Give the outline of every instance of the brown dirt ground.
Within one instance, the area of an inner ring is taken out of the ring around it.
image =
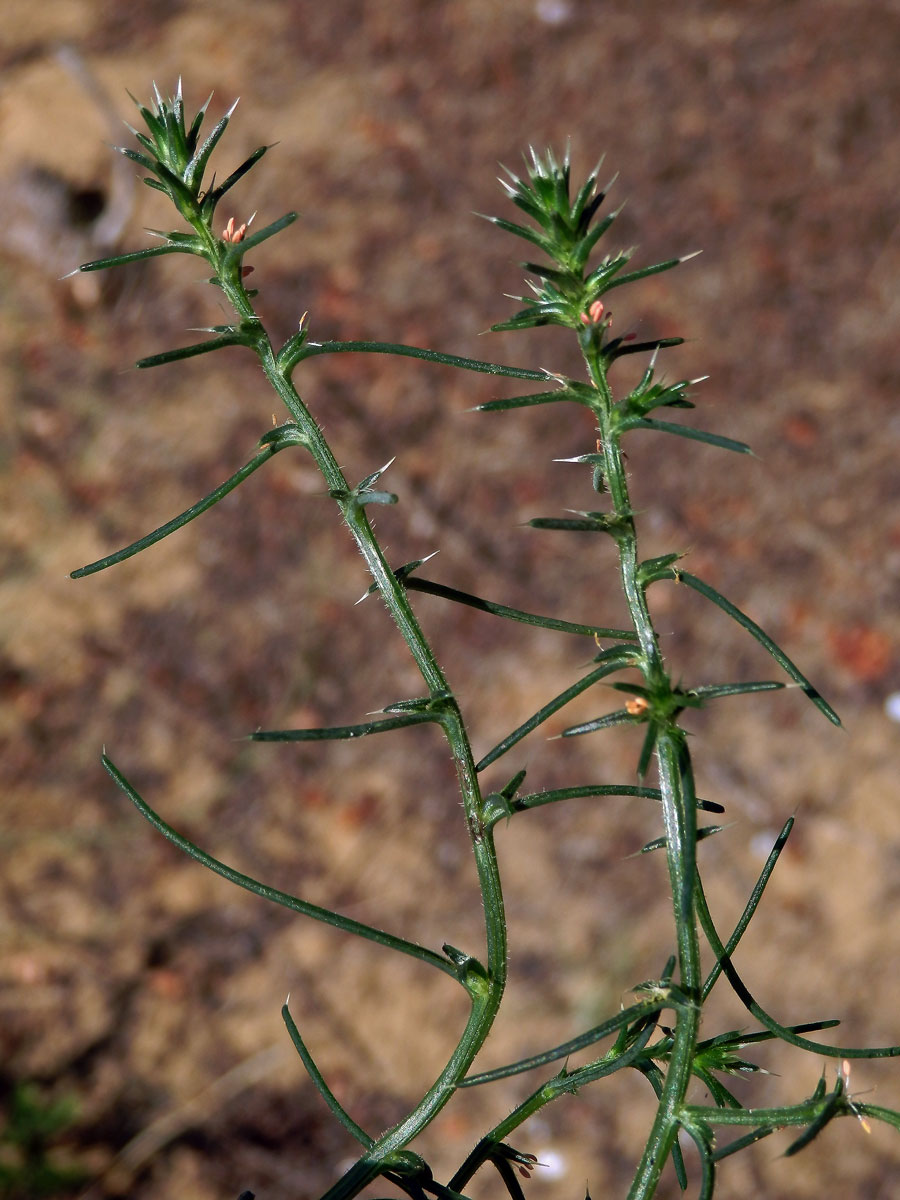
[[[53,1153],[86,1168],[90,1198],[222,1200],[250,1187],[261,1200],[306,1200],[326,1188],[354,1147],[330,1121],[289,1046],[278,1015],[285,993],[318,1060],[359,1122],[376,1130],[397,1118],[443,1062],[464,1012],[446,981],[242,894],[188,861],[143,824],[99,768],[103,743],[161,813],[216,854],[257,876],[431,944],[481,945],[477,898],[446,755],[427,731],[323,750],[247,746],[239,737],[252,727],[355,720],[417,686],[376,602],[353,607],[367,581],[303,457],[284,455],[200,522],[114,571],[74,584],[66,572],[134,538],[194,501],[249,457],[275,402],[238,351],[138,375],[128,365],[220,316],[192,265],[168,258],[105,280],[57,281],[98,247],[97,210],[119,220],[118,244],[135,247],[168,216],[103,144],[121,137],[57,51],[73,47],[120,119],[153,78],[168,92],[181,72],[190,101],[243,99],[220,157],[220,173],[260,142],[279,143],[239,192],[240,216],[300,209],[300,223],[255,255],[263,313],[281,336],[309,309],[315,338],[389,338],[559,370],[574,369],[570,346],[550,333],[478,338],[520,287],[519,246],[470,214],[504,209],[493,176],[527,145],[571,144],[581,170],[605,150],[628,202],[612,240],[639,244],[642,261],[703,248],[701,259],[617,298],[616,327],[690,339],[667,360],[670,377],[705,375],[703,423],[755,445],[758,461],[655,438],[634,446],[631,460],[647,555],[690,547],[690,564],[757,617],[820,684],[847,721],[838,734],[795,692],[731,702],[693,724],[702,792],[727,804],[731,829],[702,849],[720,924],[735,920],[781,821],[796,812],[799,824],[739,961],[760,998],[786,1021],[840,1015],[845,1041],[900,1042],[898,729],[884,714],[884,698],[900,687],[897,361],[900,12],[890,0],[764,0],[756,4],[499,0],[105,4],[92,0],[6,0],[0,58],[3,242],[0,336],[3,806],[0,896],[0,1081],[6,1102],[17,1081],[78,1101]],[[552,411],[489,419],[465,411],[503,390],[488,379],[403,362],[349,357],[311,364],[300,383],[353,478],[399,454],[391,476],[403,502],[378,521],[397,562],[440,548],[435,577],[525,607],[596,621],[622,617],[607,557],[521,526],[528,517],[586,505],[582,479],[549,460],[589,449],[591,431],[577,415]],[[568,1037],[616,1008],[635,982],[657,974],[672,944],[661,861],[627,857],[659,832],[657,813],[622,801],[535,812],[499,835],[510,912],[512,986],[485,1067]],[[485,748],[574,677],[586,647],[424,599],[417,603]],[[622,1196],[652,1110],[642,1081],[620,1077],[552,1107],[517,1140],[551,1164],[528,1185],[528,1197]],[[722,1164],[723,1196],[875,1198],[900,1196],[897,1134],[842,1121],[794,1160],[782,1134]],[[769,675],[763,651],[698,599],[659,589],[654,602],[673,668],[692,681]],[[514,757],[537,786],[632,777],[636,744],[608,734],[565,744],[533,736]],[[445,1172],[531,1085],[531,1076],[460,1097],[423,1139],[423,1151]],[[805,1055],[760,1054],[778,1074],[740,1092],[757,1103],[802,1098],[832,1066]],[[900,1107],[899,1071],[889,1063],[856,1065],[853,1088]],[[747,1023],[724,991],[709,1031]],[[472,1194],[497,1195],[498,1180],[486,1178]]]

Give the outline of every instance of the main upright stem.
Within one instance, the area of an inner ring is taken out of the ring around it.
[[[692,766],[684,735],[672,715],[665,718],[657,735],[656,748],[666,839],[667,864],[672,894],[681,989],[689,1003],[677,1009],[672,1047],[654,1123],[629,1192],[629,1200],[646,1200],[653,1195],[679,1129],[679,1112],[688,1088],[700,1024],[699,998],[702,981],[694,891],[696,832],[696,802]],[[611,417],[614,400],[600,351],[592,346],[585,351],[585,360],[597,394],[596,414],[599,418],[605,483],[612,502],[622,584],[641,650],[640,669],[649,693],[671,693],[671,686],[647,603],[645,587],[640,578],[637,537],[619,434]]]

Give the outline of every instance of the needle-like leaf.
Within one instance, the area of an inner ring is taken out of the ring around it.
[[[761,627],[715,589],[697,577],[681,570],[669,572],[669,577],[684,583],[708,599],[749,632],[771,655],[794,681],[799,685],[810,700],[834,725],[841,726],[841,720],[834,710],[787,655]]]
[[[271,444],[266,446],[228,479],[203,498],[174,518],[138,540],[115,552],[72,572],[69,578],[78,579],[96,573],[126,560],[178,530],[215,505],[270,459],[279,447]]]
[[[349,1115],[339,1102],[329,1087],[303,1040],[290,1012],[287,1001],[282,1008],[282,1016],[291,1039],[314,1085],[335,1117],[351,1134],[358,1141],[366,1148],[371,1147],[375,1141]]]
[[[369,722],[344,726],[262,731],[257,731],[249,736],[249,740],[260,742],[304,742],[330,740],[350,740],[409,726],[436,722],[439,718],[433,713],[411,712],[405,714]]]
[[[311,903],[260,882],[228,866],[207,853],[169,825],[151,808],[109,758],[104,754],[101,758],[102,765],[117,785],[141,813],[161,834],[196,861],[231,882],[270,901],[341,930],[374,942],[429,964],[456,979],[458,975],[456,967],[447,958],[418,944],[385,932]]]

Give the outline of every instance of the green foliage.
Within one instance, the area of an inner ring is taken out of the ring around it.
[[[81,270],[97,270],[168,252],[203,257],[235,321],[209,329],[206,341],[152,355],[137,365],[160,366],[236,344],[249,350],[288,411],[285,423],[261,436],[257,454],[207,497],[130,545],[72,573],[77,578],[108,568],[174,532],[206,511],[282,449],[310,455],[369,569],[372,592],[379,592],[421,675],[424,694],[385,703],[377,719],[324,728],[263,731],[251,735],[256,742],[351,740],[429,722],[439,726],[453,758],[484,909],[485,945],[481,958],[446,944],[439,952],[272,888],[211,857],[158,816],[105,754],[102,762],[116,784],[156,829],[201,864],[269,901],[424,962],[449,976],[466,991],[471,1007],[452,1054],[432,1085],[402,1120],[376,1137],[364,1131],[342,1107],[310,1054],[288,1005],[282,1010],[288,1033],[325,1105],[362,1146],[360,1157],[325,1194],[324,1200],[350,1200],[380,1176],[416,1200],[459,1197],[480,1167],[490,1163],[512,1200],[519,1200],[536,1160],[507,1141],[529,1117],[559,1097],[629,1067],[652,1087],[658,1106],[629,1193],[630,1200],[651,1198],[670,1158],[680,1186],[703,1198],[712,1196],[719,1162],[783,1127],[800,1128],[786,1153],[804,1150],[834,1118],[851,1115],[900,1127],[900,1113],[852,1100],[846,1060],[831,1091],[824,1082],[798,1104],[747,1110],[732,1089],[743,1076],[759,1072],[752,1048],[775,1039],[829,1058],[897,1057],[900,1047],[836,1047],[804,1036],[838,1023],[829,1017],[786,1027],[757,1003],[734,966],[733,955],[756,911],[794,823],[787,821],[733,930],[723,941],[708,907],[697,859],[697,844],[725,827],[697,825],[697,811],[723,812],[720,802],[698,798],[683,713],[724,698],[783,688],[783,681],[676,684],[669,673],[647,603],[647,590],[660,583],[681,583],[718,607],[764,647],[794,685],[834,724],[841,724],[833,709],[768,634],[728,598],[678,566],[679,552],[641,559],[622,444],[635,431],[657,432],[744,454],[750,449],[731,438],[648,416],[658,408],[693,409],[689,391],[699,380],[668,383],[656,377],[658,352],[680,344],[680,337],[640,343],[612,334],[604,294],[680,264],[684,257],[626,271],[632,250],[616,250],[590,265],[598,243],[617,215],[599,216],[607,191],[597,187],[598,168],[573,190],[569,158],[532,152],[523,178],[510,173],[502,187],[530,224],[490,216],[493,225],[524,240],[550,262],[525,262],[531,295],[519,298],[524,308],[492,328],[518,331],[553,323],[574,332],[583,358],[585,379],[454,356],[395,343],[310,341],[305,315],[282,347],[273,347],[243,282],[245,253],[292,224],[293,212],[251,234],[231,217],[217,233],[213,218],[220,199],[266,154],[261,146],[218,185],[202,190],[209,160],[233,113],[230,109],[201,143],[206,104],[187,124],[180,85],[174,98],[138,108],[149,133],[136,133],[141,150],[121,150],[148,172],[145,183],[167,195],[193,232],[156,233],[163,245],[88,263]],[[398,496],[377,486],[389,462],[352,487],[294,385],[294,376],[307,358],[336,353],[381,353],[539,383],[541,390],[480,405],[489,414],[569,401],[589,411],[597,427],[596,447],[570,460],[584,467],[587,485],[604,503],[569,516],[534,517],[532,527],[555,532],[598,533],[613,540],[631,627],[620,630],[603,621],[578,623],[516,609],[421,576],[424,559],[392,566],[368,521],[368,507],[398,502]],[[658,804],[662,831],[644,849],[664,852],[671,892],[674,952],[658,977],[635,985],[636,1001],[574,1038],[487,1073],[471,1069],[499,1011],[506,981],[507,935],[494,834],[529,809],[573,799],[615,795]],[[594,655],[593,666],[475,761],[466,719],[410,603],[419,591],[508,620],[614,644]],[[634,783],[577,785],[522,794],[525,770],[517,766],[501,791],[483,792],[479,774],[581,694],[607,695],[608,682],[625,703],[565,729],[561,737],[596,735],[616,725],[640,725],[644,734]],[[524,1101],[485,1133],[446,1184],[436,1181],[427,1162],[408,1148],[456,1091],[562,1062]],[[699,1036],[704,1004],[723,978],[761,1029]],[[619,357],[644,352],[653,356],[637,386],[619,396],[609,378]],[[697,1179],[690,1179],[678,1140],[682,1132],[694,1142],[701,1163]],[[695,1105],[687,1095],[694,1079],[704,1085],[713,1103]],[[719,1146],[716,1131],[743,1126],[749,1131]],[[588,1049],[596,1056],[570,1068],[569,1056]],[[655,787],[642,781],[655,770]]]
[[[72,1099],[47,1100],[34,1084],[19,1084],[14,1089],[7,1103],[0,1130],[0,1196],[7,1200],[35,1200],[39,1197],[59,1196],[84,1183],[88,1173],[79,1165],[63,1163],[54,1145],[76,1119],[76,1108]]]

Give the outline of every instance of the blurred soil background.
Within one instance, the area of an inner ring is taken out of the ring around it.
[[[368,580],[303,453],[285,453],[188,529],[112,571],[74,583],[66,573],[140,536],[205,494],[250,457],[276,406],[250,356],[235,350],[140,374],[130,364],[224,318],[194,259],[164,258],[105,276],[58,278],[113,246],[136,249],[173,218],[108,144],[129,141],[127,89],[149,101],[151,78],[168,94],[182,74],[189,109],[214,91],[210,119],[243,97],[216,159],[219,179],[260,143],[279,143],[234,194],[234,216],[267,222],[296,207],[300,221],[254,254],[262,314],[280,338],[309,310],[313,338],[388,339],[562,372],[579,370],[568,339],[553,332],[479,336],[513,311],[524,247],[472,214],[513,212],[495,184],[499,161],[517,170],[526,145],[571,147],[578,174],[605,152],[623,209],[605,249],[638,243],[637,265],[703,249],[701,259],[612,296],[617,330],[689,339],[661,363],[669,379],[700,376],[698,424],[752,443],[757,460],[655,435],[628,443],[645,555],[689,549],[688,564],[769,629],[839,709],[847,731],[834,731],[797,691],[735,699],[691,719],[701,793],[726,805],[729,830],[701,848],[720,929],[730,929],[785,818],[798,825],[737,961],[761,1002],[786,1022],[841,1016],[842,1042],[900,1043],[900,731],[884,705],[900,687],[897,329],[900,8],[889,0],[592,4],[589,0],[336,0],[332,3],[6,0],[0,49],[0,261],[2,874],[0,878],[0,1163],[29,1160],[3,1196],[231,1200],[247,1187],[261,1200],[313,1200],[355,1153],[305,1077],[279,1018],[285,994],[311,1049],[355,1119],[375,1133],[402,1115],[443,1064],[464,1018],[464,1000],[444,978],[246,895],[186,859],[144,823],[99,767],[102,745],[164,817],[215,855],[257,877],[408,937],[482,953],[478,897],[447,754],[429,730],[314,748],[248,745],[250,729],[352,722],[421,687],[377,600],[354,607]],[[610,549],[524,527],[527,518],[594,504],[584,476],[552,460],[593,449],[585,416],[552,408],[494,418],[467,411],[516,385],[403,360],[349,355],[309,363],[297,380],[353,481],[398,455],[388,480],[402,502],[377,518],[396,563],[440,550],[431,577],[521,607],[599,623],[623,619]],[[661,830],[655,807],[626,801],[580,801],[522,816],[498,834],[512,942],[509,1001],[479,1064],[486,1068],[569,1038],[617,1009],[637,982],[657,976],[673,946],[662,856],[629,857]],[[592,645],[415,597],[484,752],[581,672]],[[623,1073],[549,1109],[514,1140],[545,1163],[526,1187],[530,1199],[623,1196],[654,1108],[646,1081]],[[842,1120],[799,1157],[784,1160],[785,1133],[721,1164],[723,1197],[883,1199],[900,1195],[900,1144],[892,1131]],[[652,598],[672,669],[688,683],[778,677],[761,648],[699,597],[661,586]],[[612,732],[562,743],[545,735],[615,704],[603,690],[540,730],[487,773],[492,788],[526,765],[531,788],[632,780],[639,741]],[[444,1174],[535,1084],[532,1074],[458,1097],[422,1139],[421,1149]],[[835,1063],[763,1047],[758,1060],[778,1074],[734,1085],[747,1104],[803,1099]],[[900,1107],[900,1071],[886,1062],[853,1066],[852,1089]],[[750,1023],[722,984],[706,1034]],[[499,1179],[484,1175],[471,1194],[498,1196]]]

